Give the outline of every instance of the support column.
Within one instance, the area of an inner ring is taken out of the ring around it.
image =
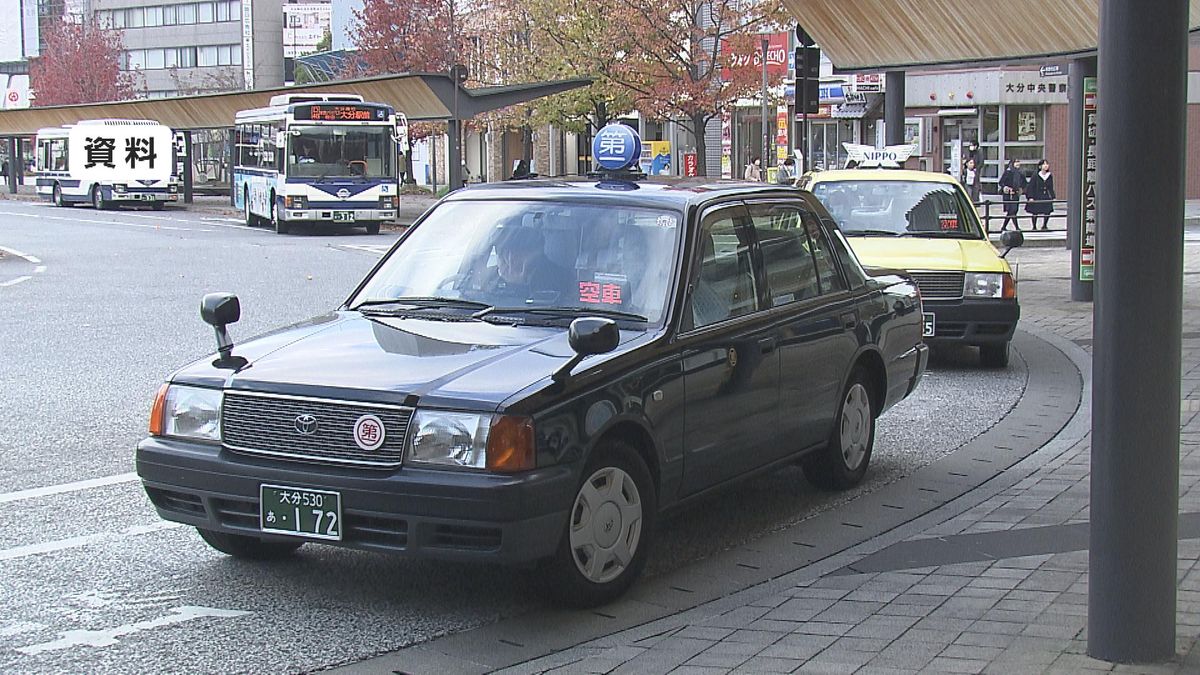
[[[1169,659],[1175,655],[1183,212],[1185,192],[1185,148],[1189,2],[1185,0],[1101,0],[1099,35],[1098,235],[1095,291],[1089,571],[1088,655],[1114,662],[1149,662]],[[1144,86],[1151,77],[1156,86]]]
[[[237,206],[237,202],[236,187],[234,179],[234,167],[237,163],[239,150],[236,144],[236,129],[231,128],[227,130],[226,147],[226,168],[230,190],[230,202],[231,206]]]
[[[452,191],[462,187],[461,127],[461,120],[453,119],[447,121],[448,164],[446,173],[449,190]]]
[[[8,138],[8,155],[9,169],[6,178],[10,193],[15,194],[18,192],[20,177],[20,169],[23,162],[20,153],[20,139],[15,137]]]
[[[194,149],[192,143],[192,132],[186,129],[183,133],[185,153],[183,159],[182,181],[183,185],[183,200],[185,204],[189,204],[193,203],[193,166],[192,157]]]
[[[903,144],[904,140],[905,118],[905,71],[888,71],[885,76],[885,96],[884,100],[885,110],[885,140],[887,145],[894,145]]]
[[[1093,280],[1080,280],[1080,244],[1084,214],[1084,194],[1083,183],[1086,175],[1085,138],[1086,120],[1084,106],[1084,78],[1096,76],[1096,57],[1086,57],[1072,61],[1069,68],[1068,152],[1067,197],[1067,246],[1071,253],[1071,300],[1076,301],[1092,302],[1093,298]]]

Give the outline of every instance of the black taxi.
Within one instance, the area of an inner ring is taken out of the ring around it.
[[[663,182],[609,178],[571,181],[536,180],[483,185],[449,194],[408,230],[340,307],[323,315],[234,346],[226,327],[240,318],[237,297],[227,293],[204,296],[200,314],[217,330],[218,352],[173,373],[154,401],[149,436],[136,446],[137,473],[161,517],[193,526],[214,549],[241,558],[269,559],[315,543],[433,558],[541,564],[548,589],[563,602],[584,607],[621,595],[642,570],[660,513],[752,473],[796,461],[820,488],[844,489],[862,480],[872,454],[876,416],[914,390],[927,364],[919,290],[903,272],[865,272],[823,206],[808,193],[785,187],[735,182]]]

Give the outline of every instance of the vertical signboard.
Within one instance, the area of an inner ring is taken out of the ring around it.
[[[1079,240],[1080,251],[1078,277],[1080,281],[1094,281],[1094,274],[1096,231],[1096,194],[1097,162],[1096,150],[1097,144],[1097,79],[1093,77],[1085,77],[1083,86],[1084,100],[1083,173],[1082,195],[1083,199],[1082,218],[1082,228]]]
[[[242,48],[243,52],[242,59],[245,89],[250,90],[254,89],[254,56],[253,15],[252,0],[242,0],[241,6],[242,26]]]
[[[776,117],[776,132],[775,136],[776,156],[777,160],[781,161],[787,158],[789,151],[789,140],[788,136],[789,128],[788,112],[786,106],[777,106]]]
[[[721,117],[721,177],[726,179],[733,178],[732,165],[732,125],[731,114],[727,111],[723,111]]]

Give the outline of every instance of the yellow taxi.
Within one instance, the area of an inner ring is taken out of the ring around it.
[[[961,344],[979,347],[982,366],[1002,368],[1008,365],[1010,344],[1020,315],[1016,280],[1008,263],[989,240],[963,187],[947,174],[886,168],[857,168],[805,174],[796,181],[798,187],[811,191],[826,207],[862,263],[870,267],[905,270],[917,280],[923,303],[923,335],[928,344]],[[1001,242],[1005,251],[1024,242],[1020,232],[1005,232]]]

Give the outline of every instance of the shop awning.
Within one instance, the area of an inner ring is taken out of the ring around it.
[[[41,107],[0,111],[0,135],[32,135],[40,128],[72,124],[84,119],[123,118],[156,120],[175,129],[200,129],[232,126],[235,113],[242,110],[266,106],[272,96],[283,93],[350,93],[363,95],[364,100],[389,104],[405,114],[410,121],[459,119],[469,119],[478,114],[589,85],[592,80],[576,79],[473,89],[461,88],[448,75],[419,73],[389,75],[321,84],[192,96],[79,105]]]
[[[880,106],[883,100],[883,96],[879,94],[868,94],[865,100],[855,101],[850,101],[832,106],[831,117],[845,119],[861,119],[875,112]]]
[[[1092,52],[1097,49],[1099,0],[993,0],[986,2],[947,0],[784,0],[785,6],[841,71],[868,71],[954,64],[1000,63],[1073,56]],[[1193,31],[1200,29],[1200,0],[1191,0],[1189,28]]]

